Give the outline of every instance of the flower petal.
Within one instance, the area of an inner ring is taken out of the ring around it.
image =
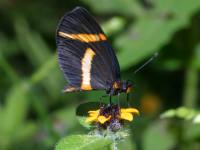
[[[92,111],[88,111],[89,115],[90,116],[95,117],[96,115],[96,118],[99,114],[99,108],[98,110]]]
[[[90,111],[88,111],[89,115],[91,113],[95,113],[96,114],[97,113],[98,114],[100,110],[99,109],[97,110],[92,111],[94,110]]]
[[[124,108],[119,109],[121,110],[121,113],[131,113],[138,114],[139,116],[139,111],[137,109],[133,108],[125,108],[127,109]]]
[[[96,118],[99,114],[94,113],[90,113],[89,116],[91,117],[95,117],[96,115]]]
[[[120,118],[125,120],[132,121],[133,119],[133,115],[130,113],[121,113],[120,116]]]
[[[110,115],[107,119],[105,116],[100,116],[99,115],[98,120],[101,124],[103,124],[107,121],[110,120],[111,116]]]
[[[90,116],[92,117],[87,117],[85,121],[87,123],[93,122],[97,120],[97,116]]]

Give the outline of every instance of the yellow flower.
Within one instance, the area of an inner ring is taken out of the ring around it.
[[[139,111],[137,109],[133,108],[128,108],[124,109],[126,108],[121,108],[120,110],[120,114],[119,118],[122,119],[126,120],[131,121],[133,120],[133,116],[136,114],[137,115],[139,115]]]
[[[85,122],[88,123],[96,122],[102,124],[106,123],[104,122],[108,122],[110,123],[114,120],[119,120],[117,121],[124,120],[132,121],[135,114],[138,115],[139,115],[139,111],[137,109],[133,108],[121,108],[116,105],[110,105],[112,106],[103,107],[100,109],[87,112],[89,113],[89,116],[87,117]]]
[[[110,120],[111,116],[107,117],[103,116],[104,115],[99,115],[100,110],[99,109],[94,111],[89,111],[88,114],[89,112],[89,117],[87,117],[85,122],[87,123],[94,122],[101,122],[99,123],[103,124],[107,121]]]

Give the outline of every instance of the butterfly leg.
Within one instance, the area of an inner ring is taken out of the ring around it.
[[[127,93],[126,98],[128,107],[130,107],[129,97],[129,93]]]
[[[110,107],[112,104],[112,99],[110,94],[109,97]]]
[[[120,105],[120,93],[118,93],[118,108]]]

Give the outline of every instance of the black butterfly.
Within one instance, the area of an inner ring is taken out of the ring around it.
[[[58,52],[58,58],[60,67],[64,74],[69,84],[64,90],[66,92],[80,91],[101,90],[106,90],[107,94],[111,96],[116,95],[123,92],[126,93],[130,92],[132,85],[129,81],[122,81],[120,75],[120,69],[119,64],[113,49],[109,43],[108,44],[107,38],[95,19],[91,16],[87,10],[81,7],[77,7],[70,12],[65,14],[60,21],[56,33],[56,40]]]

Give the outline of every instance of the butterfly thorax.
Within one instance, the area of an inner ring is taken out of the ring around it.
[[[129,93],[131,91],[132,87],[132,83],[129,81],[125,81],[117,80],[119,81],[115,81],[111,84],[109,84],[107,89],[106,92],[108,95],[117,95],[121,93]]]

